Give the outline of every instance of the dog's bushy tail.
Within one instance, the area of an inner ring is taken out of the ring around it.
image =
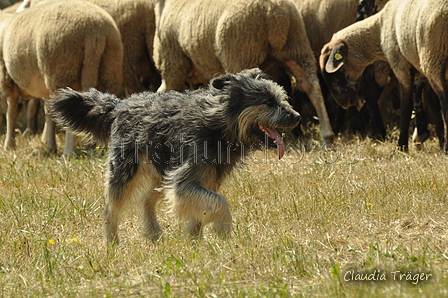
[[[53,95],[51,100],[47,101],[49,112],[55,122],[62,126],[67,128],[76,134],[84,133],[90,138],[102,142],[104,145],[108,143],[111,131],[111,127],[114,120],[114,110],[120,100],[114,95],[100,92],[93,88],[86,92],[78,92],[68,88],[60,89],[54,96]]]

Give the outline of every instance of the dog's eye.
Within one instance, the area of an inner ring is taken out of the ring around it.
[[[269,100],[265,102],[266,105],[270,107],[273,107],[275,104],[273,100]]]

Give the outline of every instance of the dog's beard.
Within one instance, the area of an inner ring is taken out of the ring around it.
[[[260,141],[265,143],[266,147],[276,147],[278,159],[281,159],[284,155],[286,151],[283,139],[274,127],[268,124],[271,116],[268,112],[266,107],[260,106],[255,107],[251,107],[244,110],[239,116],[238,120],[239,130],[239,134],[240,140],[244,140],[246,142],[254,141],[255,142]],[[265,120],[261,115],[268,115]]]

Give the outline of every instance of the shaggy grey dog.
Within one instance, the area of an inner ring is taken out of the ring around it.
[[[105,231],[108,242],[118,243],[118,220],[124,203],[133,197],[141,197],[143,202],[144,233],[152,240],[157,240],[162,233],[155,212],[156,203],[164,197],[169,201],[172,212],[188,220],[186,235],[201,238],[203,225],[212,222],[217,233],[224,236],[231,232],[232,217],[226,198],[217,192],[224,179],[249,151],[262,145],[277,147],[279,159],[285,154],[285,147],[278,131],[295,127],[300,122],[300,115],[289,105],[284,89],[270,80],[257,68],[235,74],[226,74],[212,80],[208,88],[182,93],[173,91],[165,93],[153,93],[147,92],[133,95],[123,101],[113,95],[102,93],[93,89],[82,93],[67,89],[62,90],[48,102],[51,113],[58,123],[77,133],[87,133],[94,139],[109,143],[105,194],[106,204],[104,212]]]

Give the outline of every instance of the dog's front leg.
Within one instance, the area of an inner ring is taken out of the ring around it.
[[[165,185],[165,194],[171,206],[171,212],[176,214],[181,217],[189,220],[185,233],[188,237],[200,238],[202,234],[202,229],[205,224],[212,222],[214,223],[214,230],[221,236],[226,236],[231,233],[232,221],[229,205],[226,198],[222,195],[205,187],[198,182],[181,179],[177,180],[177,177],[186,177],[182,175],[177,175],[172,177],[171,183]]]
[[[188,222],[185,231],[185,236],[186,236],[192,239],[202,239],[203,237],[203,226],[202,221],[200,221],[194,217],[190,217],[188,220]]]

